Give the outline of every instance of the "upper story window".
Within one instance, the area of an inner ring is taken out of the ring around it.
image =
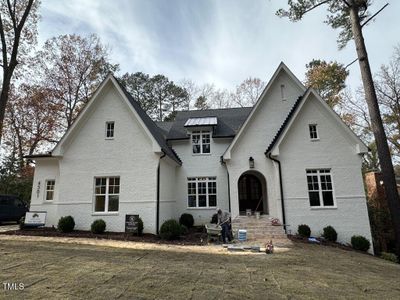
[[[311,208],[312,207],[333,207],[334,203],[333,188],[332,177],[330,169],[311,169],[306,171],[308,188],[309,198]]]
[[[286,95],[285,85],[283,84],[281,84],[280,89],[281,93],[281,97],[282,101],[283,101],[287,100]]]
[[[106,129],[105,127],[106,132],[105,133],[106,139],[113,139],[114,137],[114,121],[110,121],[106,122]]]
[[[45,199],[46,201],[50,201],[54,200],[55,181],[56,180],[46,180],[46,190]]]
[[[210,152],[210,145],[211,135],[210,131],[193,131],[192,134],[192,153],[195,154],[209,154]]]
[[[317,128],[317,124],[309,124],[309,131],[310,139],[313,140],[317,140],[319,139],[318,134]]]

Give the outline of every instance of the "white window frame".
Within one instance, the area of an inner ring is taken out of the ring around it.
[[[95,177],[94,177],[93,198],[93,209],[92,207],[93,214],[99,215],[110,214],[119,214],[120,204],[121,184],[121,180],[120,176],[97,176]],[[96,193],[96,186],[97,188],[96,181],[98,179],[106,179],[106,185],[105,194],[101,193]],[[109,211],[109,197],[111,196],[118,196],[118,210],[116,211]],[[110,193],[109,186],[110,188],[110,179],[113,178],[118,178],[119,180],[119,186],[118,184],[119,192],[117,193]],[[104,211],[96,211],[96,196],[105,196],[105,198]]]
[[[310,124],[309,124],[308,128],[309,136],[311,141],[318,141],[319,139],[318,127],[316,123],[312,123]],[[313,137],[313,134],[317,135],[315,136],[317,137]],[[315,130],[312,129],[316,128],[315,129]]]
[[[309,205],[311,209],[322,209],[320,208],[326,209],[337,208],[335,193],[334,186],[332,170],[328,168],[322,168],[318,169],[314,168],[309,168],[311,169],[306,169],[306,175],[307,191],[308,195]],[[307,178],[312,176],[317,176],[318,184],[318,189],[320,206],[312,205],[311,204],[309,192],[315,192],[318,190],[310,190],[308,185],[309,183]],[[321,176],[325,176],[323,175],[329,175],[330,177],[331,189],[322,189]],[[333,205],[325,205],[324,202],[323,196],[323,192],[330,192],[332,193],[332,197]]]
[[[46,179],[45,182],[45,188],[44,199],[46,202],[50,202],[54,201],[55,191],[55,183],[56,183],[55,179]],[[47,199],[47,194],[48,192],[52,192],[52,199]],[[50,190],[48,189],[49,185],[48,184],[49,182],[53,182],[52,189]]]
[[[110,140],[114,139],[115,133],[115,121],[106,121],[105,126],[105,139]],[[109,129],[109,125],[112,125],[112,128]],[[111,135],[113,136],[108,136],[109,133],[113,134]]]
[[[191,134],[191,140],[192,154],[195,155],[210,155],[211,153],[211,131],[209,130],[193,130]],[[193,137],[194,135],[198,135],[199,137],[199,142],[198,144],[194,144],[193,141]],[[194,145],[199,145],[200,147],[200,152],[196,153],[194,151]],[[203,145],[209,145],[209,152],[203,152]],[[209,142],[208,143],[204,143],[203,139],[207,134],[209,138]]]
[[[187,180],[187,208],[190,209],[215,209],[217,206],[218,201],[217,192],[217,177],[213,176],[208,176],[210,177],[188,177]],[[204,194],[199,194],[199,183],[203,183],[203,181],[206,185],[206,193]],[[205,195],[206,197],[206,206],[199,206],[199,196],[201,195]],[[195,196],[196,198],[196,206],[189,206],[189,196]],[[189,193],[189,183],[195,183],[195,193]],[[215,192],[211,193],[210,190],[209,183],[215,183]],[[210,206],[210,196],[215,196],[215,206]]]

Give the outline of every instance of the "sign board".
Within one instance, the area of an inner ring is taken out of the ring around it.
[[[45,224],[47,213],[48,212],[31,211],[30,212],[26,212],[25,219],[25,226],[44,226]]]
[[[138,234],[139,220],[139,215],[137,215],[127,214],[125,220],[125,232],[128,233],[134,233]]]

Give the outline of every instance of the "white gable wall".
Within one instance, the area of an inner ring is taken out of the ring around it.
[[[281,213],[279,183],[277,168],[268,158],[266,158],[264,153],[299,96],[303,95],[303,90],[290,77],[287,73],[282,70],[277,76],[275,81],[262,99],[254,113],[235,144],[231,151],[231,159],[227,161],[230,174],[231,181],[232,213],[234,217],[239,214],[238,199],[238,182],[239,178],[244,172],[249,171],[249,157],[253,157],[255,161],[255,170],[263,174],[266,179],[269,214],[275,217],[282,218]],[[281,84],[285,85],[286,100],[282,100],[281,95]]]
[[[355,142],[326,109],[314,96],[310,95],[279,147],[279,159],[282,164],[282,170],[286,217],[286,221],[292,233],[296,233],[298,224],[306,224],[310,226],[313,235],[319,236],[322,232],[323,227],[330,225],[334,227],[338,233],[338,240],[342,242],[349,242],[352,235],[362,235],[371,240],[370,229],[361,169],[361,156],[357,154]],[[311,208],[309,203],[306,174],[306,169],[320,169],[323,168],[331,168],[334,192],[337,208]],[[317,124],[320,141],[310,141],[308,124]]]
[[[159,156],[153,153],[152,142],[128,107],[128,103],[124,101],[110,81],[100,95],[96,98],[91,111],[85,115],[71,139],[64,148],[64,154],[60,161],[60,181],[58,185],[59,192],[58,204],[58,217],[69,215],[74,217],[77,229],[88,229],[93,220],[100,218],[106,221],[108,231],[124,231],[125,214],[139,214],[143,220],[145,232],[155,232],[156,182],[157,168],[159,160]],[[120,176],[119,214],[115,215],[109,214],[93,213],[94,183],[94,177],[100,177]],[[115,136],[113,140],[105,140],[105,121],[115,121]]]
[[[176,170],[177,168],[175,163],[170,160],[166,155],[165,157],[160,160],[160,213],[159,226],[161,227],[164,221],[172,218],[178,220],[178,214],[176,210],[177,197],[176,196]]]

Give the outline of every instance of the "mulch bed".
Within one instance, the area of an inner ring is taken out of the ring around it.
[[[52,227],[43,227],[39,228],[26,228],[17,230],[13,230],[5,232],[0,232],[1,235],[37,236],[52,237],[61,237],[84,238],[103,239],[107,240],[128,241],[143,242],[160,244],[183,245],[207,245],[207,235],[203,227],[194,227],[189,229],[187,233],[176,240],[163,240],[156,235],[150,234],[144,234],[139,236],[122,232],[106,232],[102,234],[94,234],[89,231],[75,230],[70,233],[63,233]]]

